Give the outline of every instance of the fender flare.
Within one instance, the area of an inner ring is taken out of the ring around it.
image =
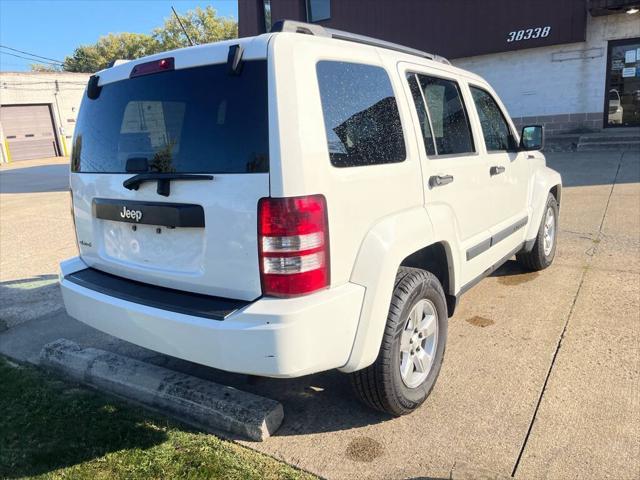
[[[536,239],[545,208],[548,195],[551,190],[557,187],[558,203],[560,203],[562,187],[562,182],[561,175],[552,168],[544,167],[536,170],[533,176],[531,192],[531,220],[528,225],[525,240],[525,249],[530,251]]]
[[[340,370],[344,372],[353,372],[369,366],[377,358],[385,327],[397,272],[403,260],[410,254],[439,241],[435,237],[434,230],[427,212],[422,205],[384,218],[372,227],[361,244],[351,276],[350,281],[366,288],[365,296],[351,353],[348,361]]]

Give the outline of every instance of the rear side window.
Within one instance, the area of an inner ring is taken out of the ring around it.
[[[424,143],[427,155],[435,155],[435,147],[428,113],[426,109],[425,100],[419,84],[418,77],[416,74],[411,73],[407,74],[407,78],[418,117]]]
[[[168,173],[251,173],[268,171],[268,152],[267,69],[266,60],[245,61],[241,76],[228,75],[226,64],[211,65],[147,75],[104,85],[97,100],[84,97],[76,126],[72,158],[72,171],[77,172],[102,173],[131,173],[133,164],[137,173],[141,171]]]
[[[418,81],[420,90],[422,94],[422,98],[414,96],[419,115],[424,106],[422,99],[426,102],[426,113],[429,117],[432,130],[430,133],[435,141],[435,155],[463,154],[475,151],[470,125],[458,85],[456,81],[416,74],[415,77]],[[425,137],[425,146],[428,154],[430,150],[429,140]]]
[[[330,159],[334,167],[349,167],[401,162],[406,156],[404,138],[395,96],[387,73],[383,68],[369,65],[331,61],[320,61],[317,65],[317,74]]]
[[[516,143],[507,122],[502,113],[499,107],[491,95],[483,89],[471,87],[471,91],[479,118],[487,151],[508,151],[516,149]]]

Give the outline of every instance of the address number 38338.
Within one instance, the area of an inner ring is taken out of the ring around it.
[[[508,43],[547,37],[550,34],[551,28],[550,26],[545,26],[543,27],[538,27],[525,29],[514,31],[509,32],[507,39]]]

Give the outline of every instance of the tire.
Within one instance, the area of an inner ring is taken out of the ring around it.
[[[550,266],[554,259],[556,250],[558,226],[558,215],[559,211],[557,201],[553,195],[549,193],[541,222],[533,248],[530,252],[521,252],[516,255],[517,261],[525,268],[532,271],[537,271],[542,270]],[[553,218],[551,235],[551,244],[549,249],[548,237],[549,229],[548,221],[549,219],[549,212],[552,212]],[[545,245],[545,238],[548,240]]]
[[[398,272],[381,346],[377,359],[371,366],[350,374],[353,386],[357,396],[369,407],[396,416],[408,414],[420,406],[429,395],[439,375],[445,351],[448,319],[445,294],[438,279],[431,273],[420,269],[401,267]],[[415,332],[414,318],[422,318],[420,325],[423,325],[422,336]],[[411,312],[417,315],[409,318]],[[419,371],[417,365],[423,366]],[[435,327],[435,335],[431,333]],[[404,374],[400,371],[404,366]]]

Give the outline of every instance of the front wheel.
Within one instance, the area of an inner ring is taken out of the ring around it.
[[[530,252],[522,252],[517,254],[516,258],[519,263],[526,268],[533,271],[538,271],[546,268],[551,265],[555,256],[557,239],[558,221],[558,205],[554,196],[549,192],[546,204],[545,209],[536,239],[533,247]]]
[[[401,267],[398,272],[381,347],[377,359],[371,366],[351,374],[352,383],[358,397],[368,406],[395,416],[407,414],[419,407],[429,395],[439,374],[445,351],[448,318],[445,295],[438,279],[431,273],[420,269]]]

